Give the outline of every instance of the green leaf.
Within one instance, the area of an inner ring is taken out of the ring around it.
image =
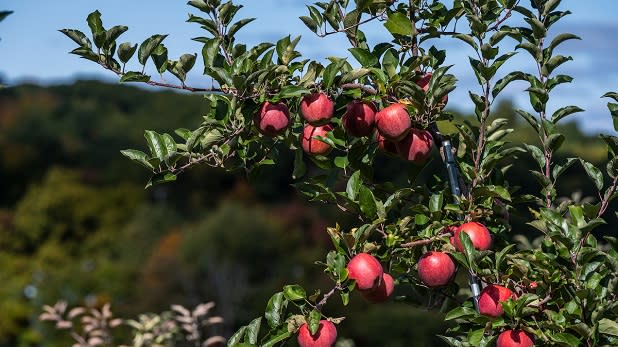
[[[388,19],[384,25],[391,34],[404,35],[408,36],[414,34],[414,29],[410,20],[406,15],[400,12],[393,12],[388,15]]]
[[[552,172],[552,176],[556,181],[560,175],[567,169],[573,165],[578,159],[579,158],[567,158],[565,162],[562,164],[558,164],[554,165]]]
[[[460,306],[453,309],[447,313],[444,319],[446,321],[461,318],[463,319],[475,317],[478,315],[474,309],[467,307]]]
[[[343,58],[340,61],[334,62],[330,64],[324,69],[322,79],[323,77],[323,84],[325,88],[330,88],[333,84],[336,76],[346,62]]]
[[[453,37],[462,41],[466,43],[472,47],[475,51],[478,51],[478,46],[473,37],[469,35],[465,34],[455,34],[457,35],[453,35]]]
[[[549,54],[547,55],[551,55],[551,53],[557,46],[566,41],[575,39],[577,40],[581,40],[581,38],[576,35],[568,33],[562,33],[554,37],[554,38],[551,42],[547,49],[548,49]]]
[[[360,69],[355,69],[344,74],[341,78],[340,83],[342,84],[352,82],[358,79],[367,75],[372,70],[370,70],[366,68],[358,68]]]
[[[283,292],[278,292],[269,299],[265,313],[265,317],[269,326],[273,329],[283,323],[283,314],[287,305]]]
[[[575,347],[580,346],[580,339],[573,335],[568,333],[555,333],[557,334],[550,335],[553,341],[563,343],[569,346]]]
[[[264,343],[259,346],[261,347],[273,347],[278,344],[278,343],[286,340],[292,336],[292,333],[286,330],[281,330],[279,334],[275,335],[269,339],[269,340]]]
[[[258,338],[261,322],[262,317],[258,317],[252,321],[247,325],[247,329],[245,338],[245,342],[248,342],[252,344],[257,344]]]
[[[6,18],[8,16],[14,12],[12,11],[0,11],[0,22]]]
[[[568,61],[573,60],[573,58],[569,56],[556,55],[549,59],[542,67],[542,72],[544,76],[548,76],[558,67],[564,63]]]
[[[349,50],[356,60],[364,67],[371,67],[377,64],[378,62],[378,57],[377,57],[368,50],[367,49],[359,48],[350,48]]]
[[[177,177],[177,176],[171,173],[167,172],[161,172],[163,173],[158,173],[152,176],[147,184],[145,188],[149,188],[155,185],[176,181]]]
[[[618,336],[618,322],[605,318],[603,318],[599,320],[598,325],[599,333],[607,335]]]
[[[229,339],[228,342],[228,346],[236,346],[240,344],[242,342],[246,332],[247,328],[247,326],[243,326],[237,330]]]
[[[349,199],[355,201],[362,185],[361,171],[359,170],[352,174],[348,180],[346,188],[346,193]]]
[[[302,300],[306,299],[306,292],[302,286],[298,285],[286,285],[283,289],[283,293],[286,298],[291,301],[295,301]]]
[[[377,207],[376,200],[374,196],[372,191],[368,188],[362,184],[359,191],[359,205],[362,213],[368,218],[372,220],[376,218],[375,217],[377,212]]]
[[[154,168],[150,162],[148,161],[149,157],[143,152],[138,150],[128,149],[126,150],[121,150],[121,154],[130,159],[137,162],[147,168],[151,170],[154,170]]]
[[[129,61],[134,54],[137,49],[137,44],[133,45],[129,42],[125,42],[121,44],[120,45],[118,49],[118,56],[121,62],[126,63]]]
[[[90,27],[94,40],[96,47],[101,48],[103,45],[106,38],[105,34],[105,30],[102,23],[101,18],[101,13],[97,10],[88,15],[87,20],[88,26]]]
[[[541,21],[534,17],[530,18],[524,18],[525,21],[529,23],[532,29],[535,38],[540,39],[545,37],[547,33],[547,29],[546,29],[544,24]]]
[[[466,259],[466,262],[471,270],[474,270],[476,267],[475,260],[474,262],[475,254],[475,250],[471,240],[469,236],[466,232],[460,232],[459,234],[459,238],[463,247],[463,252]]]
[[[296,85],[291,85],[291,84],[283,87],[279,93],[279,97],[285,99],[302,96],[311,92],[310,90],[304,87]]]
[[[310,312],[309,317],[308,324],[310,333],[312,336],[318,333],[319,326],[321,316],[320,312],[315,309]]]
[[[299,18],[312,32],[317,33],[318,27],[318,25],[315,20],[310,17],[306,16],[300,16]]]
[[[145,133],[145,137],[147,141],[152,156],[157,158],[161,161],[167,160],[168,154],[167,148],[165,142],[165,141],[162,135],[154,131],[146,130]]]
[[[128,72],[127,72],[121,77],[120,82],[147,82],[150,80],[150,76],[142,74],[141,72],[130,71]]]
[[[548,148],[549,149],[554,152],[558,150],[561,146],[565,139],[564,135],[557,133],[548,136],[546,143],[546,144]]]
[[[441,192],[437,194],[432,194],[430,198],[429,207],[430,212],[434,213],[439,211],[442,209],[443,201],[443,195]]]
[[[87,47],[85,48],[91,49],[92,47],[91,41],[88,39],[84,33],[78,30],[70,29],[61,29],[60,32],[64,34],[71,39],[76,43],[82,47]]]
[[[128,30],[127,26],[118,25],[113,27],[106,31],[105,46],[111,46],[119,36]]]
[[[152,53],[167,36],[168,35],[153,35],[144,41],[140,46],[138,52],[138,59],[141,65],[145,65],[147,60]]]
[[[603,175],[601,171],[594,165],[582,159],[580,159],[580,161],[585,170],[588,175],[593,181],[595,185],[599,191],[603,188],[604,183],[603,179]]]
[[[604,98],[611,98],[615,101],[618,102],[618,93],[614,92],[607,92],[601,97]]]
[[[235,34],[237,32],[243,27],[255,20],[257,18],[246,18],[234,23],[228,30],[227,35],[227,37],[233,37]]]
[[[526,144],[524,144],[524,146],[536,161],[540,168],[544,170],[546,165],[546,161],[545,156],[542,150],[538,147],[534,145]]]
[[[560,108],[553,113],[551,121],[555,124],[556,123],[565,117],[575,113],[581,112],[585,111],[584,110],[576,106],[568,106]]]

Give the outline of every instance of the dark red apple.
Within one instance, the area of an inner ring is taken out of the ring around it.
[[[387,140],[378,132],[376,132],[376,140],[378,144],[379,149],[389,154],[398,154],[397,149],[396,143],[389,140]]]
[[[301,113],[304,119],[311,124],[316,125],[320,125],[328,122],[333,115],[334,111],[334,102],[324,93],[320,92],[304,96],[301,101],[300,108]]]
[[[396,147],[399,155],[404,159],[412,162],[416,164],[423,164],[430,155],[433,147],[433,138],[430,132],[426,130],[416,129],[413,128],[404,139],[398,142]]]
[[[355,100],[347,104],[346,111],[342,119],[343,126],[347,132],[353,136],[358,137],[369,136],[373,130],[375,119],[376,110],[375,106],[371,103]]]
[[[476,222],[469,222],[461,225],[457,228],[453,237],[451,241],[455,248],[461,252],[463,252],[463,246],[459,237],[461,232],[465,232],[469,236],[472,243],[475,249],[480,250],[487,250],[491,248],[492,242],[492,238],[487,228],[483,224]]]
[[[443,252],[431,251],[422,255],[417,265],[419,277],[423,283],[429,287],[438,287],[443,286],[449,283],[453,277],[456,271],[456,267],[455,264],[449,255]]]
[[[274,137],[283,133],[288,126],[289,122],[289,112],[288,108],[285,104],[280,102],[276,103],[273,103],[266,101],[261,106],[258,111],[254,116],[254,123],[260,133],[270,137]]]
[[[479,313],[488,316],[493,317],[497,317],[501,316],[504,312],[503,308],[501,303],[515,296],[514,295],[513,292],[509,289],[505,287],[498,285],[493,284],[486,287],[482,290],[480,294],[478,303],[479,307]]]
[[[391,296],[394,290],[394,281],[391,275],[387,273],[383,273],[382,279],[380,283],[377,287],[372,290],[364,292],[361,292],[362,296],[368,301],[374,303],[380,303],[388,300]]]
[[[356,281],[356,286],[359,290],[364,291],[372,290],[380,284],[383,274],[383,269],[379,261],[371,255],[367,253],[359,253],[351,259],[347,266],[348,274],[348,278]]]
[[[429,88],[429,84],[432,77],[432,73],[426,73],[417,81],[417,85],[421,87],[425,92],[427,92]],[[444,105],[448,103],[448,95],[445,95],[442,100],[442,104],[444,104]]]
[[[337,331],[335,325],[331,322],[327,320],[320,320],[318,330],[316,334],[312,336],[306,323],[302,325],[299,329],[297,337],[297,342],[300,347],[330,347],[334,345],[336,341],[337,337]]]
[[[381,135],[385,138],[392,141],[398,141],[407,135],[408,131],[411,127],[411,119],[404,105],[399,103],[395,103],[379,111],[375,116],[376,126]]]
[[[326,155],[331,151],[331,146],[326,143],[321,141],[314,136],[326,137],[327,133],[333,130],[333,127],[329,124],[324,125],[320,126],[315,126],[308,124],[304,127],[303,132],[300,136],[301,143],[303,150],[307,153],[311,155]]]
[[[498,336],[496,347],[530,347],[534,346],[534,342],[529,334],[522,330],[507,330],[503,332]]]

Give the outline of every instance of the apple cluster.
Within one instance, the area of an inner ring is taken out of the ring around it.
[[[373,137],[381,150],[389,154],[397,155],[406,160],[419,164],[423,164],[429,156],[433,147],[433,137],[428,130],[414,128],[409,114],[404,103],[393,103],[378,111],[374,102],[354,100],[347,104],[341,123],[347,134],[356,137]],[[306,124],[300,136],[299,141],[304,151],[310,155],[327,155],[331,149],[330,145],[320,140],[315,136],[324,137],[334,129],[330,121],[334,115],[334,102],[325,92],[316,92],[303,97],[300,104],[300,112]],[[273,137],[280,135],[286,130],[290,122],[289,110],[286,104],[282,102],[273,103],[265,101],[254,116],[254,122],[259,132],[266,136]],[[417,83],[426,93],[428,89],[432,74],[427,72]],[[441,103],[446,104],[449,96],[445,96]]]
[[[356,287],[365,300],[372,303],[379,303],[387,301],[392,295],[394,290],[394,278],[389,274],[384,272],[382,265],[377,258],[367,253],[358,253],[347,263],[348,278],[355,281]],[[423,284],[430,288],[435,288],[447,285],[454,279],[457,269],[455,262],[447,252],[439,251],[428,251],[421,256],[417,264],[418,277]],[[451,233],[450,242],[457,252],[464,252],[460,237],[462,232],[468,235],[474,248],[481,251],[490,249],[492,245],[492,238],[488,229],[482,224],[478,222],[469,222],[447,228],[447,232]],[[504,313],[502,303],[512,298],[516,298],[514,293],[506,287],[496,284],[489,284],[482,290],[478,299],[479,313],[491,318],[501,317]],[[336,328],[332,322],[325,320],[320,322],[318,333],[312,336],[305,323],[298,332],[298,342],[301,347],[329,347],[333,345],[337,335]],[[497,347],[532,347],[534,343],[530,335],[522,330],[506,330],[499,335],[497,342]]]

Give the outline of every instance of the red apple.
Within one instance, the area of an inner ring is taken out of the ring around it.
[[[533,340],[528,333],[522,330],[506,330],[499,335],[496,346],[499,347],[530,347],[534,346]]]
[[[383,273],[382,279],[379,285],[374,289],[369,291],[361,292],[362,296],[368,301],[374,303],[380,303],[388,300],[391,296],[394,290],[394,281],[391,275],[387,273]]]
[[[376,125],[381,135],[385,138],[392,141],[398,141],[406,136],[411,126],[411,119],[404,105],[399,103],[395,103],[379,111],[375,117]]]
[[[369,136],[373,130],[375,119],[376,109],[373,103],[369,103],[355,100],[347,104],[347,108],[342,120],[343,125],[346,131],[353,136],[358,137]]]
[[[432,73],[427,73],[421,77],[417,82],[417,85],[421,87],[425,92],[427,92],[429,88],[429,84],[432,77]],[[445,95],[442,100],[443,105],[444,104],[448,103],[448,95]]]
[[[289,122],[289,113],[288,108],[285,104],[280,102],[276,103],[271,103],[267,101],[261,105],[258,111],[254,116],[254,123],[261,134],[271,137],[275,137],[283,133],[288,126]]]
[[[430,132],[426,130],[415,129],[413,128],[404,139],[398,142],[396,147],[399,154],[403,159],[413,162],[416,164],[423,164],[430,155],[433,147],[433,138]]]
[[[459,237],[459,236],[462,231],[466,233],[470,238],[471,242],[475,249],[480,250],[487,250],[491,248],[492,238],[487,228],[483,224],[476,222],[469,222],[463,224],[456,229],[453,237],[451,241],[455,248],[461,252],[463,252],[463,246]]]
[[[493,284],[486,287],[482,290],[480,294],[478,303],[479,309],[479,313],[488,316],[493,317],[497,317],[501,316],[504,312],[503,308],[501,303],[515,296],[514,295],[513,292],[509,289],[505,287],[498,285]]]
[[[301,113],[304,119],[311,124],[318,125],[326,123],[333,116],[334,110],[334,102],[325,94],[321,92],[304,96],[301,101],[300,108]]]
[[[316,334],[312,336],[306,323],[302,325],[299,329],[297,337],[297,342],[300,347],[330,347],[334,345],[337,338],[337,331],[335,325],[331,322],[327,320],[320,320],[318,330]]]
[[[423,283],[430,287],[439,287],[448,284],[453,277],[456,271],[455,264],[449,255],[443,252],[431,251],[421,256],[417,265],[419,277]]]
[[[301,144],[304,151],[309,154],[314,155],[326,155],[331,151],[331,146],[326,143],[321,141],[314,136],[326,137],[327,133],[333,130],[333,127],[329,124],[324,125],[320,126],[314,126],[310,124],[306,124],[301,135]]]
[[[364,291],[372,290],[380,284],[383,274],[383,269],[379,261],[374,257],[367,253],[359,253],[351,259],[347,266],[348,274],[348,278],[356,281],[356,286],[359,290]]]
[[[396,143],[389,140],[387,140],[378,132],[376,132],[376,140],[378,144],[379,149],[389,154],[398,154],[397,149]]]

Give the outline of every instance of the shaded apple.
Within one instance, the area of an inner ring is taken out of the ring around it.
[[[261,106],[258,111],[254,116],[254,123],[260,133],[270,137],[274,137],[283,133],[288,126],[289,122],[289,112],[288,108],[285,104],[280,102],[276,103],[273,103],[266,101]]]
[[[429,88],[429,84],[432,77],[432,73],[426,73],[418,80],[416,81],[417,85],[421,87],[425,93],[427,92]],[[448,95],[445,95],[442,99],[442,104],[444,104],[444,105],[448,103]]]
[[[404,105],[399,103],[395,103],[379,111],[375,117],[376,126],[381,135],[385,138],[392,141],[398,141],[407,135],[408,131],[411,127],[411,119]]]
[[[347,104],[346,111],[342,119],[342,123],[346,131],[351,135],[357,137],[369,136],[373,130],[375,121],[376,107],[371,103],[355,100]]]
[[[304,96],[301,101],[300,108],[301,114],[306,121],[314,125],[320,125],[328,122],[333,115],[334,111],[334,103],[325,93],[319,92],[321,93],[315,93]]]
[[[493,284],[486,287],[482,290],[480,294],[478,303],[479,309],[479,313],[488,316],[493,317],[497,317],[501,316],[504,312],[503,308],[501,303],[515,296],[514,295],[513,292],[509,289],[505,287],[498,285]]]
[[[303,150],[307,153],[311,155],[326,155],[331,151],[331,146],[326,143],[321,141],[314,136],[326,137],[327,133],[333,130],[333,128],[330,124],[319,126],[315,126],[308,124],[304,126],[303,132],[300,136],[300,140]]]
[[[430,155],[433,147],[433,138],[430,132],[426,130],[416,129],[413,128],[403,139],[396,144],[398,154],[404,159],[412,162],[416,164],[423,164]]]
[[[449,283],[453,277],[456,271],[456,267],[455,264],[449,255],[443,252],[431,251],[422,255],[418,262],[417,267],[419,277],[423,283],[429,287],[438,287],[443,286]]]
[[[491,235],[488,230],[483,224],[476,222],[469,222],[461,225],[455,230],[455,235],[451,238],[451,242],[455,248],[461,252],[463,252],[463,246],[459,237],[461,232],[465,232],[469,237],[475,249],[480,250],[487,250],[491,248],[492,243],[492,239]]]
[[[534,342],[530,335],[526,332],[522,330],[506,330],[499,335],[497,340],[496,347],[530,347],[534,346]]]
[[[368,301],[374,303],[379,303],[383,302],[387,300],[391,297],[394,290],[394,281],[391,275],[387,273],[383,273],[382,278],[379,285],[375,288],[371,290],[361,292],[362,296]]]
[[[398,154],[397,149],[396,143],[386,139],[378,132],[376,132],[376,139],[379,149],[386,153],[396,155]]]
[[[303,324],[299,329],[297,337],[297,342],[300,347],[330,347],[334,345],[336,341],[337,337],[337,331],[335,325],[331,322],[327,320],[320,320],[318,330],[315,335],[311,335],[307,323]]]
[[[379,261],[371,255],[367,253],[359,253],[351,259],[347,266],[348,274],[348,278],[356,281],[356,286],[359,290],[364,291],[371,290],[377,287],[381,281],[383,273],[383,269]]]

